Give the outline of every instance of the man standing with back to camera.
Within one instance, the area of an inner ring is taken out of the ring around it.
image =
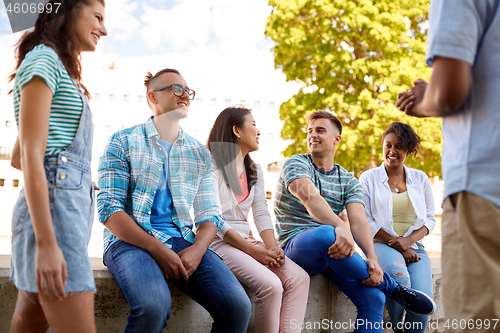
[[[443,117],[443,142],[442,169],[444,184],[442,239],[443,295],[447,332],[495,332],[500,330],[500,178],[498,174],[500,167],[500,67],[497,62],[500,57],[500,0],[432,0],[428,35],[427,64],[434,69],[429,83],[419,79],[410,91],[399,94],[397,106],[408,114],[419,117]]]

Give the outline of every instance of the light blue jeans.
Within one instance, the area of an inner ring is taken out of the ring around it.
[[[423,245],[417,243],[418,247],[415,251],[421,258],[418,262],[407,264],[400,252],[383,243],[375,242],[374,245],[376,254],[381,268],[400,284],[423,292],[432,297],[433,287],[431,265],[430,259]],[[391,323],[393,328],[404,328],[404,333],[424,333],[430,316],[417,315],[416,313],[407,312],[403,322],[404,308],[393,299],[387,298],[386,304],[390,317]]]

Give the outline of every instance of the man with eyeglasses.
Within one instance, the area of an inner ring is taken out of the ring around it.
[[[211,178],[211,158],[207,148],[182,130],[178,122],[187,116],[189,105],[196,95],[176,69],[165,69],[153,75],[149,72],[144,81],[147,91],[147,101],[154,114],[146,123],[115,133],[109,141],[99,164],[99,192],[97,200],[100,221],[105,224],[103,261],[120,285],[130,306],[131,312],[125,332],[162,332],[170,316],[171,298],[166,279],[205,308],[214,320],[211,332],[246,332],[252,306],[241,285],[220,258],[208,247],[223,223],[225,218],[219,214]],[[190,208],[194,209],[195,235],[190,212]]]
[[[421,292],[400,285],[380,268],[374,249],[370,226],[365,214],[363,190],[358,180],[349,172],[334,162],[335,151],[341,139],[342,127],[340,122],[332,113],[320,110],[312,113],[308,119],[307,145],[311,154],[298,154],[291,157],[283,164],[276,192],[274,206],[277,230],[280,244],[284,249],[286,255],[311,275],[326,273],[341,291],[348,296],[357,308],[358,317],[354,328],[355,332],[382,332],[383,311],[386,296],[393,298],[407,310],[423,315],[430,315],[435,311],[436,305],[430,297]],[[351,230],[338,216],[346,208]],[[366,261],[356,252],[353,236],[366,255]]]

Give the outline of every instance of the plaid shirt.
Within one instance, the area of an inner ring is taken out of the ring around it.
[[[169,247],[171,247],[171,236],[152,228],[150,221],[150,216],[155,194],[160,182],[163,169],[164,154],[157,140],[159,136],[151,117],[146,123],[117,132],[111,137],[101,158],[98,173],[100,190],[97,196],[97,204],[100,222],[105,223],[111,215],[119,211],[123,211],[130,215],[139,226]],[[173,144],[169,156],[169,177],[168,181],[172,196],[174,209],[172,216],[173,221],[179,228],[185,240],[194,243],[193,222],[190,211],[193,206],[195,217],[194,221],[197,228],[202,223],[209,221],[217,225],[217,231],[221,228],[225,219],[218,211],[211,175],[211,158],[209,150],[198,141],[187,134],[180,128],[178,137]],[[112,242],[118,239],[106,228],[104,234],[104,251],[108,249]]]

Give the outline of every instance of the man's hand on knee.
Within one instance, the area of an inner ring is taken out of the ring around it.
[[[183,278],[186,282],[188,279],[188,274],[183,264],[179,255],[169,248],[163,245],[158,247],[156,252],[150,254],[152,254],[163,273],[166,279],[178,279]]]
[[[189,277],[197,269],[206,251],[204,248],[196,246],[196,243],[192,245],[179,252],[178,255],[187,274]]]
[[[362,281],[362,283],[368,286],[376,286],[380,285],[383,281],[383,272],[377,261],[373,259],[366,259],[366,263],[368,267],[368,272],[371,276],[367,279]]]
[[[337,259],[341,259],[347,256],[351,256],[356,253],[354,240],[351,233],[349,229],[345,223],[335,227],[335,232],[336,238],[335,243],[329,247],[328,253],[331,258]]]

